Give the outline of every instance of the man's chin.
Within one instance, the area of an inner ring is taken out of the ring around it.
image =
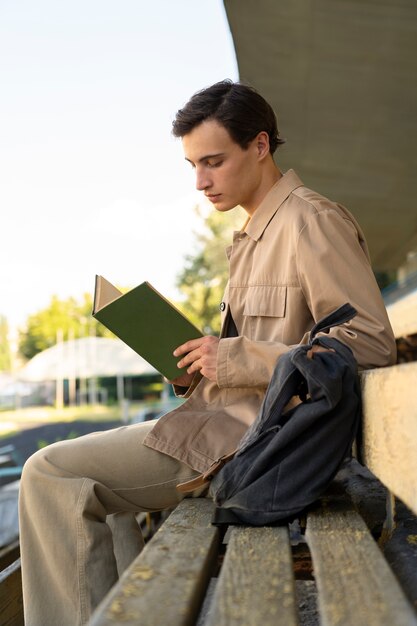
[[[217,211],[222,212],[226,212],[236,207],[237,205],[229,203],[223,200],[224,201],[220,201],[213,203],[213,205]]]
[[[221,205],[219,202],[219,205],[214,205],[215,209],[219,212],[226,212],[236,207],[233,206]]]

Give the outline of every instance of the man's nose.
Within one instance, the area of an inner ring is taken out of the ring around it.
[[[210,187],[210,181],[206,171],[198,170],[196,172],[196,186],[197,190],[202,191]]]

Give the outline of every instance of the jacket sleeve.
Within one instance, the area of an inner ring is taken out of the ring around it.
[[[343,217],[334,208],[311,214],[299,234],[296,249],[296,258],[298,277],[306,303],[315,322],[348,301],[358,312],[356,317],[344,325],[331,329],[329,334],[351,348],[360,368],[364,369],[393,364],[396,358],[395,341],[380,291],[375,279],[366,251],[362,245],[356,228],[352,221]],[[253,341],[246,337],[221,339],[219,347],[218,360],[218,383],[220,387],[242,387],[267,386],[278,358],[292,347],[278,342]],[[309,332],[300,339],[300,345],[309,342]]]
[[[350,322],[331,329],[329,334],[351,348],[360,369],[364,369],[390,365],[396,361],[396,347],[394,337],[382,297],[366,253],[360,242],[356,228],[352,221],[343,217],[333,209],[327,209],[310,217],[299,236],[297,251],[297,265],[300,283],[309,308],[315,321],[320,319],[345,302],[349,302],[357,311],[357,315]],[[315,263],[308,262],[314,257]]]

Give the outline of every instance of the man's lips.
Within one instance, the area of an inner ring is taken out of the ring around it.
[[[206,196],[211,202],[215,202],[219,200],[221,195],[222,194],[206,194]]]

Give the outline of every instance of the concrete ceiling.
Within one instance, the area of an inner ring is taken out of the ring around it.
[[[393,270],[403,263],[408,252],[417,247],[417,2],[412,0],[229,0],[223,0],[236,52],[240,79],[258,89],[273,106],[277,114],[280,132],[288,141],[277,153],[277,163],[285,170],[293,166],[307,185],[348,207],[361,223],[368,241],[375,271]]]

